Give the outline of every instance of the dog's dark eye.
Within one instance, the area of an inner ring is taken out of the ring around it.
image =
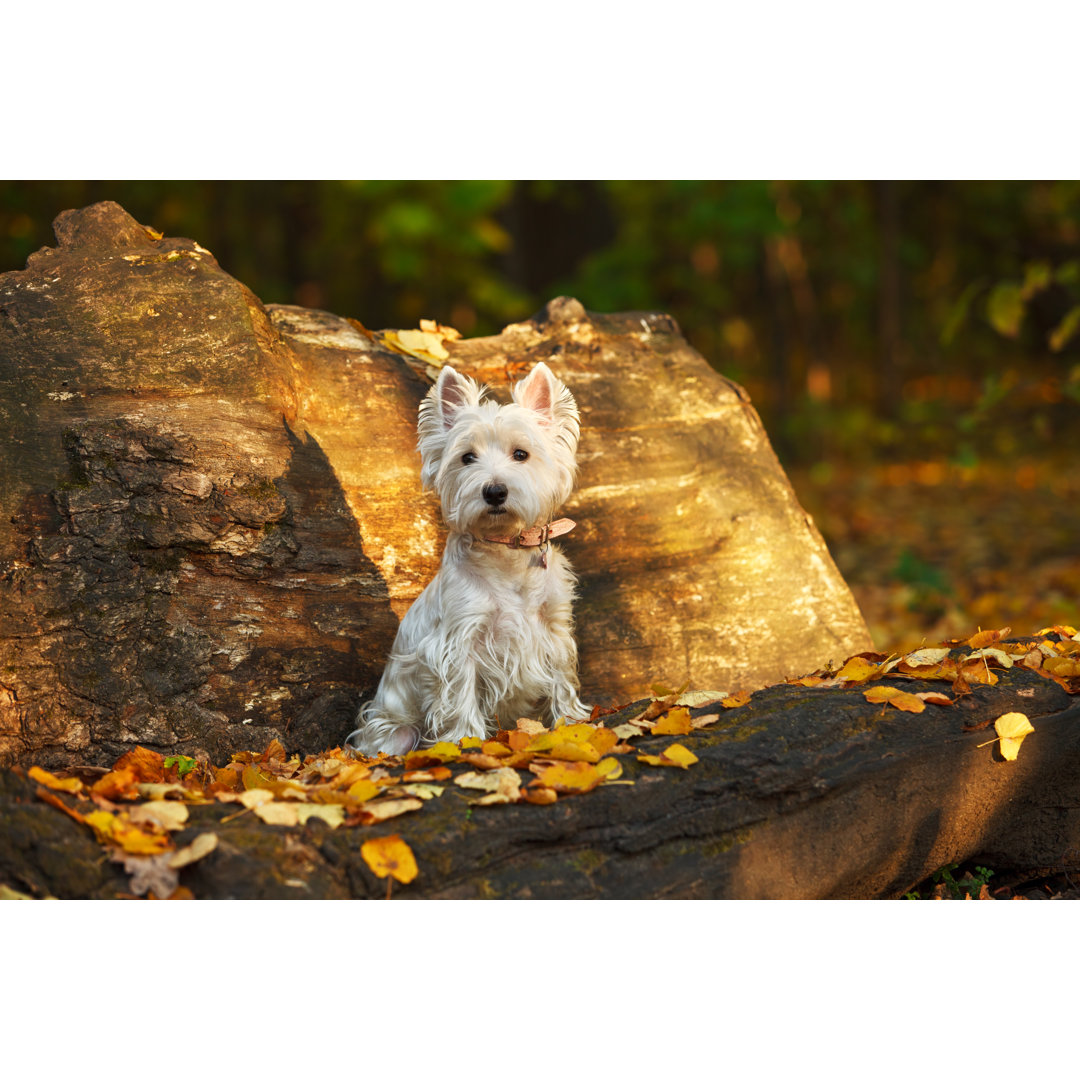
[[[514,461],[522,462],[527,460],[529,456],[528,452],[522,449],[515,449],[512,456]]]
[[[470,465],[476,462],[477,458],[476,454],[472,452],[468,452],[463,455],[461,460],[463,465]]]

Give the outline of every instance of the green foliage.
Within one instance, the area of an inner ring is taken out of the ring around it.
[[[50,220],[63,209],[114,198],[139,220],[169,235],[195,237],[265,302],[302,304],[357,318],[371,327],[410,327],[429,316],[475,337],[527,317],[555,294],[577,295],[593,311],[651,309],[672,312],[690,340],[714,366],[745,385],[787,460],[923,454],[972,461],[1003,452],[994,430],[1010,402],[1031,399],[1029,436],[1059,440],[1073,428],[1080,390],[1080,182],[642,181],[477,181],[0,182],[0,271],[20,267],[36,248],[51,243]]]
[[[196,759],[182,755],[165,757],[163,764],[164,768],[169,769],[176,765],[177,771],[178,779],[182,779],[196,768],[197,764]]]
[[[977,899],[984,885],[987,885],[994,871],[985,867],[979,866],[967,871],[958,879],[953,872],[959,869],[958,863],[951,863],[933,873],[931,880],[934,884],[943,885],[954,899],[966,898]],[[919,890],[906,892],[903,898],[907,900],[925,899]]]

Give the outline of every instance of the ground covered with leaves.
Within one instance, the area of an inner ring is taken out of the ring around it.
[[[1080,608],[1080,476],[1075,467],[1075,452],[1065,446],[1037,455],[1017,452],[963,465],[942,459],[880,464],[823,465],[791,472],[799,499],[814,518],[863,613],[878,649],[893,651],[964,634],[971,627],[1011,626],[1016,633],[1028,634],[1045,625],[1079,623]]]

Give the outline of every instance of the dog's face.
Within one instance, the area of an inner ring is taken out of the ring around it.
[[[483,399],[484,389],[470,378],[444,366],[438,380],[421,405],[418,429],[423,483],[439,495],[445,521],[452,530],[480,536],[506,536],[549,521],[571,492],[576,467],[575,456],[579,434],[578,411],[571,393],[541,362],[512,391],[513,402],[503,406]]]

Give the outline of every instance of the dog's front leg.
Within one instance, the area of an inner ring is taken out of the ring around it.
[[[488,717],[480,699],[477,666],[472,654],[459,654],[449,658],[440,673],[441,688],[428,716],[429,737],[434,741],[456,742],[465,737],[486,737]]]

